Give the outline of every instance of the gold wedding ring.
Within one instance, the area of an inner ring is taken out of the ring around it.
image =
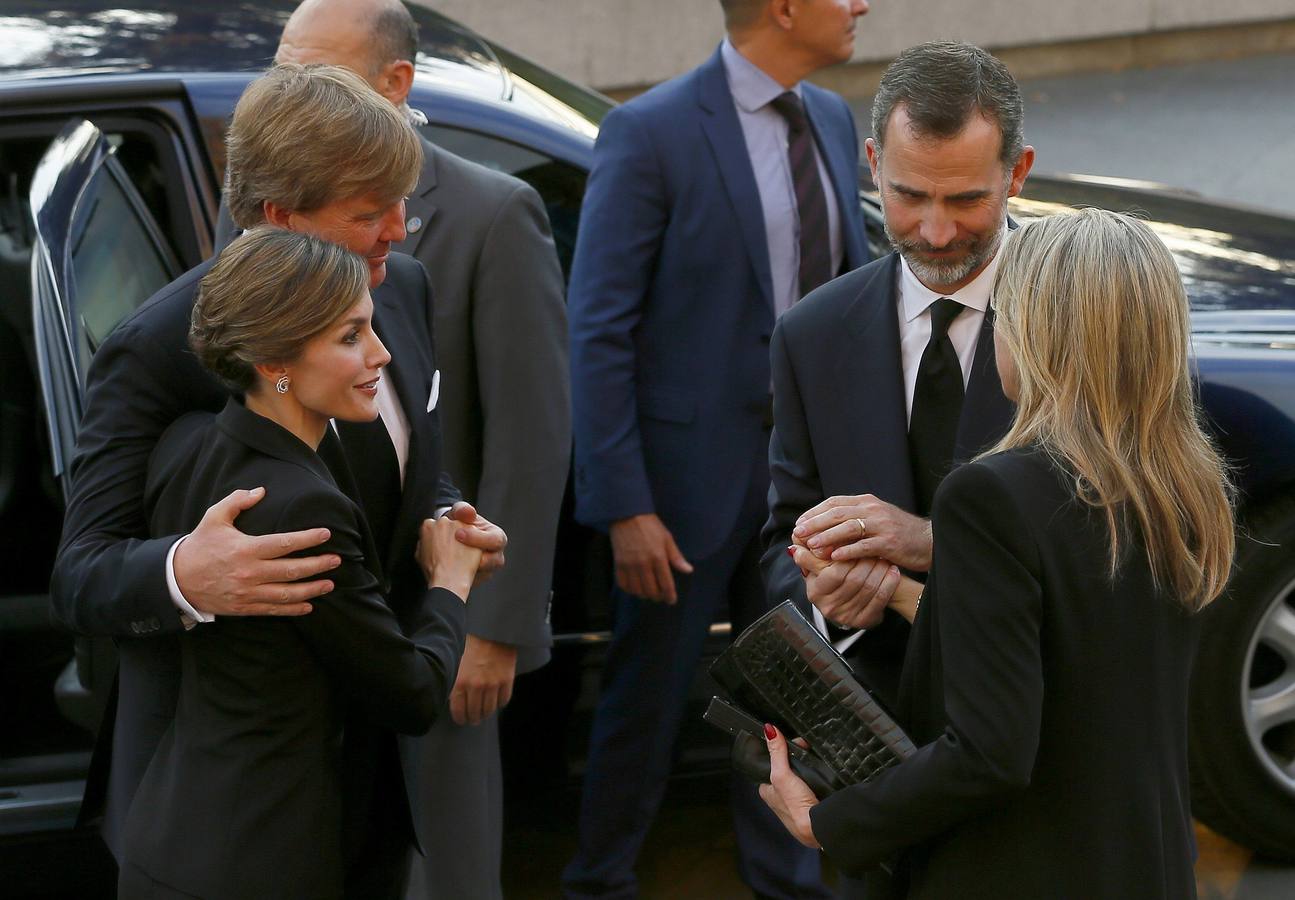
[[[855,518],[856,523],[859,525],[860,532],[859,537],[862,538],[865,536],[867,531],[865,521],[861,518]]]

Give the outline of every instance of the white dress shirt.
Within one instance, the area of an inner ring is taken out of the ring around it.
[[[958,357],[963,376],[964,389],[969,380],[981,327],[990,301],[991,290],[1001,255],[1001,248],[981,273],[969,284],[951,294],[942,294],[931,290],[918,279],[906,260],[901,257],[901,271],[898,287],[898,310],[902,365],[907,413],[911,417],[913,398],[920,361],[931,336],[931,304],[947,296],[966,308],[949,325],[948,336]]]
[[[931,336],[931,304],[947,296],[966,307],[949,325],[948,336],[958,357],[963,376],[964,390],[969,380],[980,333],[991,296],[991,291],[1001,255],[1001,247],[986,267],[972,282],[951,294],[943,294],[931,290],[918,279],[906,260],[901,257],[901,271],[897,288],[897,306],[907,415],[911,417],[913,398],[920,360]],[[859,630],[833,644],[837,652],[845,652],[865,631]],[[825,636],[828,632],[825,618],[816,606],[812,610],[814,623]],[[906,435],[896,435],[895,439],[907,439]]]

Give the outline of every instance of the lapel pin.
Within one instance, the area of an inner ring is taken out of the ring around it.
[[[423,224],[423,220],[419,216],[414,216],[409,218],[406,224],[407,232],[411,233],[417,233],[421,228]]]

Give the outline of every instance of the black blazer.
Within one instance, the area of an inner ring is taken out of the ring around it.
[[[907,439],[907,420],[897,312],[898,255],[893,253],[820,287],[783,314],[773,334],[771,352],[775,427],[770,442],[770,515],[762,531],[762,573],[770,606],[792,598],[808,610],[803,577],[786,552],[797,517],[829,496],[870,493],[910,513],[916,506]],[[978,342],[958,428],[955,461],[968,459],[1000,438],[1011,421],[1012,407],[1002,393],[995,364],[991,313],[986,314]],[[883,625],[866,633],[850,650],[851,663],[889,704],[895,699],[908,626],[892,612]]]
[[[1137,539],[1130,542],[1113,581],[1107,577],[1108,541],[1104,519],[1073,497],[1073,477],[1055,467],[1043,452],[1016,450],[959,467],[941,485],[934,507],[935,565],[916,622],[904,671],[900,715],[920,749],[914,756],[873,780],[829,797],[811,811],[814,833],[835,863],[854,873],[905,849],[911,897],[1041,897],[1082,900],[1194,897],[1193,839],[1187,771],[1187,698],[1197,625],[1178,603],[1156,589]]]
[[[409,734],[423,734],[443,706],[455,676],[465,637],[465,604],[448,590],[428,590],[417,608],[407,610],[408,639],[384,601],[377,552],[362,510],[338,488],[321,458],[289,432],[231,399],[218,417],[199,412],[181,418],[164,433],[150,462],[145,498],[154,534],[191,531],[211,504],[243,484],[267,485],[266,499],[238,519],[240,529],[253,535],[325,526],[332,532],[324,550],[340,555],[343,565],[329,575],[337,586],[307,616],[224,618],[191,630],[180,639],[182,673],[176,712],[135,794],[125,828],[123,859],[166,885],[203,898],[341,897],[343,881],[343,778],[352,772],[341,737],[352,706],[361,708],[377,726]]]
[[[174,710],[179,674],[180,617],[171,602],[165,579],[165,557],[182,532],[151,537],[143,500],[147,462],[165,428],[193,410],[221,411],[230,392],[202,365],[186,344],[190,315],[198,283],[212,265],[209,260],[169,284],[117,327],[94,355],[87,377],[86,406],[71,467],[71,493],[50,589],[53,618],[76,632],[117,637],[120,664],[116,688],[100,728],[81,813],[82,821],[104,814],[104,837],[115,854],[119,848],[121,827],[135,789]],[[394,358],[387,369],[411,428],[411,444],[398,521],[385,561],[391,588],[387,599],[397,615],[418,606],[427,587],[413,556],[419,522],[460,496],[441,470],[439,421],[435,410],[427,411],[434,373],[431,289],[424,268],[410,257],[392,253],[384,282],[374,293],[374,326]]]

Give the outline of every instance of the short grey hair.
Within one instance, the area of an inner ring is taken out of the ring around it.
[[[370,28],[372,44],[370,60],[374,75],[378,75],[387,64],[397,61],[415,62],[419,41],[419,35],[417,23],[405,5],[397,0],[392,0],[374,15]]]
[[[1005,65],[985,50],[964,42],[938,41],[921,44],[904,51],[884,72],[872,108],[873,139],[878,152],[882,150],[885,129],[895,109],[904,105],[911,125],[918,134],[943,139],[950,138],[962,131],[973,115],[979,115],[998,126],[1001,138],[1000,159],[1009,168],[1014,167],[1024,149],[1023,126],[1023,102],[1018,84]]]

